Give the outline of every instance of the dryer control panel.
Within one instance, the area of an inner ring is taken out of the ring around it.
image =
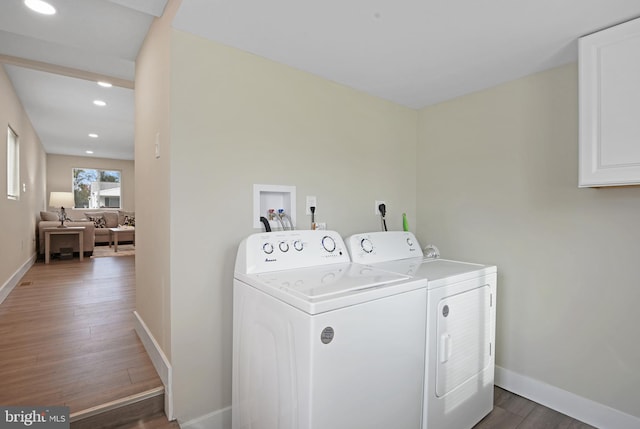
[[[352,261],[357,263],[366,264],[398,260],[402,259],[423,257],[423,253],[417,240],[411,232],[399,231],[383,231],[357,234],[351,236],[346,239],[346,245],[350,254]]]
[[[351,262],[343,240],[337,232],[326,230],[295,230],[291,231],[263,232],[251,235],[241,242],[238,250],[235,271],[248,274],[311,267],[329,264]]]

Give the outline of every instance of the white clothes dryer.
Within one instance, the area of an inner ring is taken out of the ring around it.
[[[470,429],[493,409],[493,396],[495,355],[495,332],[497,267],[440,259],[424,258],[418,242],[413,233],[400,231],[357,234],[347,238],[346,243],[353,261],[392,272],[427,281],[427,313],[424,400],[422,429]]]
[[[421,427],[425,347],[426,285],[407,276],[358,264],[352,264],[342,238],[336,232],[299,230],[254,234],[243,240],[238,249],[234,279],[233,327],[232,429],[417,429]]]

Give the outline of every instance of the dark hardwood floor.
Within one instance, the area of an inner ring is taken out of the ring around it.
[[[162,387],[161,381],[134,330],[133,313],[135,306],[135,256],[86,258],[81,262],[76,258],[72,260],[53,260],[48,266],[39,261],[32,267],[0,306],[0,404],[21,406],[32,405],[48,406],[59,405],[69,406],[72,415],[103,404]]]
[[[475,426],[474,429],[594,429],[594,427],[586,424],[532,401],[495,386],[494,391],[494,410]]]

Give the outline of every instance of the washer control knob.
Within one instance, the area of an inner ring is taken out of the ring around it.
[[[332,252],[336,249],[336,244],[333,238],[329,236],[324,236],[322,240],[322,244],[325,250],[331,253]]]
[[[371,241],[367,238],[363,238],[360,244],[363,251],[367,253],[371,253],[373,250],[373,245]]]
[[[300,251],[304,250],[303,249],[303,242],[299,240],[295,240],[293,245],[295,250]]]
[[[279,243],[279,247],[280,251],[285,252],[287,252],[289,249],[289,244],[286,242],[283,241]]]
[[[269,254],[273,253],[274,249],[273,245],[272,244],[267,242],[267,243],[264,244],[262,248],[264,252],[264,253]]]
[[[413,241],[410,237],[406,239],[406,241],[409,246],[409,247],[413,247],[414,246],[414,242]]]

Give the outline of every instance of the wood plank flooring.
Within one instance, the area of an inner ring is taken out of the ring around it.
[[[477,424],[473,429],[595,429],[594,427],[586,424],[532,401],[495,386],[494,391],[494,410]]]
[[[39,262],[34,265],[0,306],[0,405],[66,405],[74,413],[131,395],[163,386],[135,332],[132,313],[135,308],[135,258],[131,256],[66,261],[54,260],[49,265]]]

